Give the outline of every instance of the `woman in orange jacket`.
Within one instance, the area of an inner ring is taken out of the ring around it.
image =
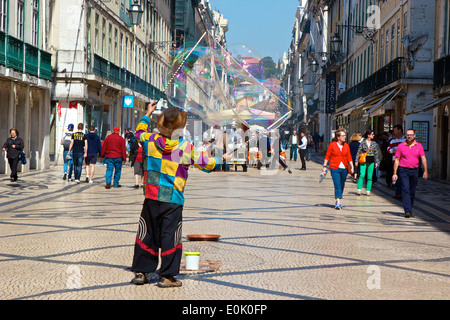
[[[344,129],[335,130],[335,137],[328,147],[323,166],[323,173],[326,174],[326,167],[329,161],[330,170],[334,185],[336,203],[334,208],[341,211],[342,207],[341,202],[345,185],[346,178],[348,173],[353,174],[354,170],[352,158],[349,146],[346,142],[346,133]]]

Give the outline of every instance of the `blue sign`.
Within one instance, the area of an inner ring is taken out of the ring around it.
[[[123,101],[122,99],[123,105],[123,107],[128,108],[133,108],[134,106],[134,96],[123,96]]]

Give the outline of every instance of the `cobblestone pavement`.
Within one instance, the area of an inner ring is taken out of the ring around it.
[[[221,264],[214,272],[182,272],[179,277],[183,282],[182,288],[160,289],[155,284],[156,274],[150,275],[150,284],[139,286],[131,284],[133,276],[129,269],[132,259],[135,235],[143,197],[142,191],[133,188],[132,168],[125,165],[121,181],[122,188],[105,189],[104,165],[97,165],[94,184],[62,181],[62,167],[53,167],[47,171],[20,175],[18,182],[11,183],[6,175],[0,176],[0,270],[0,299],[69,300],[78,299],[257,300],[330,299],[448,299],[450,291],[450,237],[449,184],[437,181],[420,182],[415,209],[416,218],[403,218],[401,202],[391,198],[393,191],[386,188],[381,181],[376,183],[371,197],[356,197],[356,185],[348,180],[344,195],[342,212],[334,209],[333,185],[329,176],[319,185],[320,164],[310,160],[307,171],[299,171],[299,162],[288,162],[293,172],[280,171],[274,176],[250,167],[248,172],[235,171],[206,174],[192,168],[185,192],[187,201],[184,208],[183,241],[184,251],[199,251],[201,260]],[[186,239],[188,234],[218,234],[222,237],[216,242],[197,242]]]

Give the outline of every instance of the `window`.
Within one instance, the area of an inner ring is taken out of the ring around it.
[[[384,54],[383,56],[384,50],[384,41],[383,32],[381,32],[380,37],[380,53],[379,58],[380,56],[380,63],[379,68],[380,68],[384,65],[383,60]]]
[[[123,35],[124,34],[120,33],[120,38],[119,47],[120,45],[119,54],[119,64],[122,68],[124,67],[123,58]]]
[[[7,2],[8,0],[0,0],[0,31],[7,32],[7,7],[8,9]]]
[[[388,59],[389,56],[388,55],[389,38],[389,28],[387,28],[386,33],[386,37],[385,54],[385,64],[387,64],[389,60]]]
[[[403,36],[405,36],[407,31],[407,12],[405,12],[403,18]]]
[[[24,5],[22,1],[18,1],[17,4],[17,38],[21,40],[23,40],[23,27],[24,9]]]
[[[394,23],[391,28],[391,47],[390,58],[391,62],[393,60],[394,46],[395,29],[395,23]]]
[[[110,62],[113,58],[112,45],[113,41],[112,36],[112,26],[110,22],[109,27],[109,33],[108,50],[108,59]]]
[[[125,40],[125,44],[124,61],[124,67],[129,70],[128,67],[128,38],[126,38]]]
[[[39,0],[33,0],[32,6],[33,4],[32,23],[32,45],[34,46],[38,46],[38,40],[39,31],[38,33],[39,23]]]
[[[102,54],[101,53],[102,57],[105,57],[106,43],[106,19],[103,19],[102,26],[102,46],[101,50]]]
[[[118,31],[119,30],[115,29],[114,40],[114,55],[113,60],[114,58],[114,63],[118,65],[119,64],[118,59]]]
[[[399,49],[400,33],[400,17],[397,21],[397,42],[396,55],[397,57],[401,56],[399,54]]]
[[[88,8],[87,13],[87,17],[86,21],[87,25],[87,70],[91,70],[91,49],[92,51],[91,42],[91,10],[92,9]]]
[[[98,54],[99,52],[99,15],[97,14],[95,14],[95,40],[94,38],[95,44],[95,53]]]

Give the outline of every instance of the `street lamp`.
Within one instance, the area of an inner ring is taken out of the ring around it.
[[[312,72],[315,73],[318,71],[319,67],[319,64],[314,58],[310,63],[309,65],[311,69]]]
[[[331,43],[332,51],[334,55],[337,55],[341,53],[342,45],[342,41],[339,36],[338,34],[335,34],[330,41]]]
[[[139,3],[139,0],[134,0],[133,4],[131,5],[130,9],[127,9],[130,20],[131,25],[138,25],[141,23],[143,12]]]

